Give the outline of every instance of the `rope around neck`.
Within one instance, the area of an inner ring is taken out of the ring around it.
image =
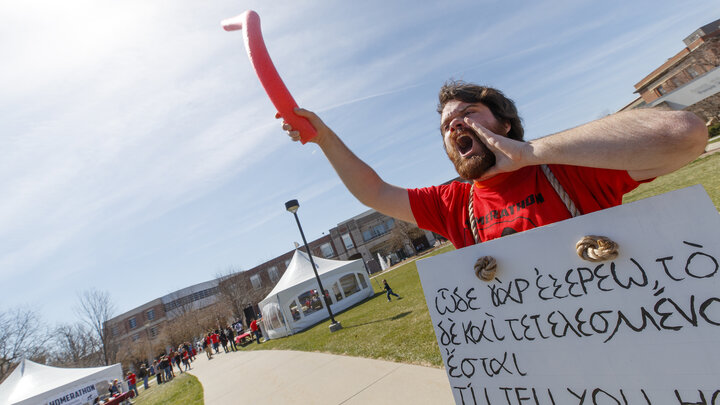
[[[573,201],[564,189],[547,165],[541,165],[542,171],[549,182],[562,201],[573,218],[581,215]],[[483,256],[476,261],[474,268],[476,276],[483,281],[492,281],[495,277],[497,266],[495,259],[490,256]],[[468,212],[471,231],[475,244],[481,243],[474,213],[474,205],[473,200],[474,192],[473,188],[475,184],[471,184],[470,194],[468,204]],[[590,249],[595,249],[590,253],[586,253],[586,257],[605,257],[606,253],[604,253],[607,243],[602,247],[598,244],[593,245],[586,242],[582,246],[590,246]],[[581,257],[585,258],[581,253],[581,249],[580,245],[583,240],[581,240],[576,247],[578,253]],[[588,251],[588,247],[583,247],[582,252]],[[598,259],[602,261],[608,259]],[[617,256],[617,251],[614,255]],[[612,243],[609,239],[605,238]]]
[[[577,208],[573,201],[564,189],[547,165],[540,165],[542,171],[549,182],[562,201],[573,218],[581,215],[580,211]],[[473,190],[474,184],[471,184],[470,194],[468,204],[468,213],[470,220],[470,225],[471,231],[475,244],[481,243],[474,213],[474,207],[473,198],[474,194]]]

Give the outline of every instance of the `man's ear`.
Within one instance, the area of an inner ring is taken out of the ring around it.
[[[504,131],[504,134],[502,135],[506,136],[508,135],[512,126],[511,126],[510,122],[506,120],[502,120],[503,127]]]

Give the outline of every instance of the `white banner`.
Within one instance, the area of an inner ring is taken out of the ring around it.
[[[559,404],[720,404],[720,216],[702,187],[696,186],[517,234],[418,261],[417,267],[456,404]],[[576,253],[575,244],[585,235],[605,235],[619,244],[619,257],[603,262],[583,261]],[[491,282],[480,281],[474,274],[474,263],[482,256],[493,256],[497,262],[497,278]]]
[[[76,387],[61,394],[48,401],[47,405],[76,405],[93,404],[93,401],[98,397],[98,393],[94,384],[87,384],[82,386]]]

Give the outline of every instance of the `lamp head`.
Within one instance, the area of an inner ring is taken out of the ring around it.
[[[285,204],[286,210],[294,214],[296,213],[299,207],[299,205],[298,200],[294,199],[294,200],[287,201]]]

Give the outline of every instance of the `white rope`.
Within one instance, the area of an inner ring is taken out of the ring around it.
[[[546,177],[566,207],[573,218],[581,215],[580,211],[578,210],[573,201],[556,178],[547,165],[541,165],[541,168]]]

